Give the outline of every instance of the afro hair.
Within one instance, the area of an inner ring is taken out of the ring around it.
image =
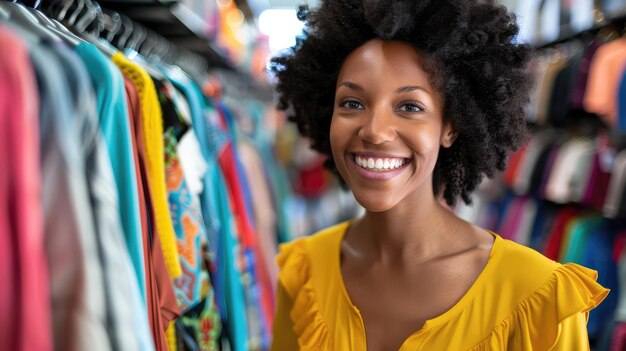
[[[323,0],[318,8],[311,10],[303,6],[298,11],[298,18],[305,22],[305,34],[295,47],[272,59],[270,69],[277,77],[278,109],[287,110],[289,119],[297,124],[299,132],[312,140],[312,148],[327,156],[325,166],[337,174],[330,147],[329,136],[337,76],[345,58],[354,50],[372,39],[397,40],[410,44],[434,63],[433,67],[424,67],[430,74],[436,89],[444,99],[444,119],[452,124],[457,136],[452,146],[441,150],[433,175],[433,187],[436,195],[443,191],[443,199],[452,206],[459,196],[467,203],[471,202],[471,194],[485,176],[492,178],[496,172],[505,170],[508,153],[515,150],[525,141],[527,132],[524,114],[531,86],[531,74],[527,68],[532,52],[530,45],[514,43],[518,30],[515,16],[494,0],[401,0]]]

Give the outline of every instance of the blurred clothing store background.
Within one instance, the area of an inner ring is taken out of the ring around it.
[[[284,0],[52,0],[16,2],[0,0],[0,161],[0,282],[0,350],[267,350],[271,339],[277,274],[274,259],[279,244],[358,215],[363,210],[322,166],[323,161],[275,106],[276,99],[267,67],[271,57],[295,45],[304,28],[297,18],[297,6],[308,1]],[[531,137],[511,158],[506,172],[482,184],[471,205],[458,205],[453,210],[460,216],[511,239],[534,248],[556,261],[580,263],[599,272],[599,283],[613,290],[604,303],[589,314],[589,335],[596,350],[626,350],[626,0],[510,0],[503,3],[517,13],[521,31],[517,40],[538,49],[530,67],[537,79],[526,114]]]

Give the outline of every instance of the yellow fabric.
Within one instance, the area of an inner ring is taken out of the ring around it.
[[[595,271],[571,263],[563,265],[546,258],[535,251],[504,239],[493,233],[495,239],[488,263],[473,285],[461,300],[444,314],[428,321],[405,341],[399,351],[434,350],[577,350],[588,349],[586,326],[587,312],[599,304],[609,292],[594,281],[598,275]],[[344,286],[340,271],[340,244],[350,222],[345,222],[314,235],[283,245],[277,259],[280,268],[278,304],[272,350],[366,350],[365,332],[359,311],[351,302]],[[288,347],[296,342],[299,347]]]
[[[171,320],[170,324],[166,330],[165,336],[166,336],[167,347],[167,351],[177,351],[177,344],[175,326],[175,322]]]
[[[113,61],[124,74],[132,80],[139,94],[142,114],[143,138],[146,153],[149,183],[152,195],[152,199],[155,211],[158,233],[166,265],[171,278],[176,278],[182,274],[178,255],[176,238],[168,206],[165,173],[162,116],[157,93],[153,82],[147,72],[138,65],[129,60],[118,51],[112,58]]]

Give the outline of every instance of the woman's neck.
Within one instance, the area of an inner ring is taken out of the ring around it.
[[[457,244],[461,244],[462,236],[454,234],[459,232],[467,223],[459,219],[449,210],[442,205],[433,197],[423,198],[418,201],[407,201],[387,211],[381,212],[368,212],[353,225],[346,239],[348,246],[383,263],[395,264],[409,261],[413,263],[421,262],[440,256]]]

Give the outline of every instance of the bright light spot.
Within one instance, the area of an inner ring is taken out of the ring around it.
[[[222,7],[226,7],[231,5],[232,1],[233,0],[217,0],[217,2],[218,6]]]
[[[229,24],[231,28],[237,28],[241,27],[244,21],[244,15],[242,11],[238,9],[232,8],[234,9],[229,10],[226,15],[226,20],[228,24]]]
[[[304,23],[297,19],[296,11],[291,9],[269,9],[264,11],[260,14],[258,22],[260,31],[269,37],[270,52],[275,52],[294,46],[296,42],[295,37],[301,34],[304,27]]]

